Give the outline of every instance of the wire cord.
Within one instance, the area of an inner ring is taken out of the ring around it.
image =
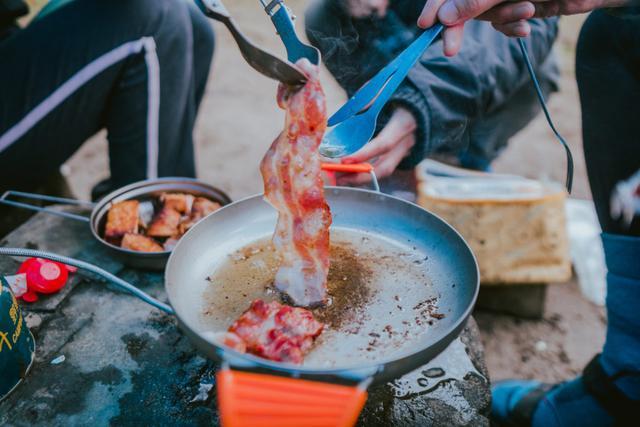
[[[92,264],[80,260],[43,251],[18,248],[0,247],[0,255],[4,255],[22,257],[36,257],[50,260],[77,267],[77,268],[91,272],[114,284],[119,288],[131,294],[153,306],[169,314],[174,314],[174,310],[168,305],[152,297],[136,287],[103,269]]]

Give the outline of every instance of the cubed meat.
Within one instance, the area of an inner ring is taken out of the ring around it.
[[[202,197],[197,197],[194,201],[191,215],[191,219],[197,221],[205,217],[211,213],[219,209],[222,206],[218,203]]]
[[[147,230],[147,236],[154,237],[170,237],[178,234],[178,226],[182,215],[177,211],[171,208],[163,207],[155,216]]]
[[[190,215],[194,201],[194,196],[189,194],[177,193],[163,193],[160,197],[161,202],[165,208],[171,208],[183,215]]]
[[[219,209],[221,205],[206,198],[200,197],[196,197],[193,203],[192,209],[189,218],[183,221],[180,225],[180,233],[183,234],[194,225],[203,218]]]
[[[163,248],[160,244],[153,239],[139,234],[133,234],[129,233],[124,235],[121,246],[122,248],[141,252],[162,252]]]
[[[245,343],[247,352],[271,360],[299,364],[303,362],[304,355],[310,350],[315,340],[322,332],[324,324],[315,320],[311,311],[303,308],[287,306],[274,301],[269,303],[262,300],[254,300],[247,311],[240,316],[229,329],[228,332],[233,333]]]
[[[109,209],[107,216],[107,221],[105,227],[105,231],[104,238],[108,241],[115,244],[119,244],[125,234],[138,234],[138,212],[139,202],[136,200],[128,200],[112,204],[114,205]]]

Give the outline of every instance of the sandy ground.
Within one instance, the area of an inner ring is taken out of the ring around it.
[[[225,190],[235,199],[261,191],[261,181],[258,171],[258,162],[272,140],[282,127],[283,115],[275,106],[275,83],[253,72],[241,57],[228,33],[222,27],[216,26],[217,48],[210,81],[195,130],[199,174],[201,178]],[[525,377],[553,381],[569,378],[577,373],[601,346],[604,338],[604,311],[588,302],[580,295],[576,282],[550,286],[544,319],[540,321],[522,321],[511,317],[487,313],[476,313],[482,331],[491,378]],[[562,64],[563,74],[561,92],[551,97],[550,104],[551,112],[560,131],[572,146],[576,160],[576,169],[574,197],[590,198],[581,150],[580,115],[577,90],[574,78],[574,51],[578,30],[584,17],[564,18],[561,25],[561,34],[556,46]],[[563,181],[565,171],[564,154],[541,115],[517,136],[495,165],[497,171],[517,173],[531,177]],[[75,194],[86,199],[91,187],[108,173],[108,161],[104,134],[99,134],[88,143],[64,167]],[[283,49],[270,23],[255,1],[232,2],[228,1],[227,5],[244,31],[255,41],[281,54]],[[322,77],[328,97],[329,110],[334,111],[345,98],[336,84],[325,71]],[[302,11],[305,1],[289,0],[289,4],[295,11]]]

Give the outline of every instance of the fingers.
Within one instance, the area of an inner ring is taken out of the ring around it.
[[[358,151],[351,155],[344,158],[342,163],[359,163],[368,161],[385,153],[392,149],[403,137],[414,132],[417,126],[412,113],[402,108],[397,108],[388,123],[380,132],[377,137],[373,139]]]
[[[453,26],[477,17],[496,6],[504,2],[506,0],[447,0],[438,11],[437,14],[438,20],[446,26]]]
[[[494,28],[499,31],[510,37],[526,37],[530,34],[531,30],[530,24],[524,20],[503,24],[493,24]]]
[[[514,23],[521,20],[526,20],[532,18],[537,10],[532,3],[528,1],[521,1],[516,3],[505,3],[497,6],[489,10],[478,17],[478,19],[489,21],[495,24],[505,24]]]
[[[443,51],[445,55],[450,57],[456,55],[461,48],[462,44],[464,28],[464,24],[460,24],[455,26],[445,28],[442,36],[443,42]]]
[[[562,10],[561,2],[557,1],[546,1],[542,2],[534,2],[535,12],[534,16],[539,18],[543,18],[553,16],[557,16],[563,14],[569,14],[578,13],[582,11],[580,10],[573,12],[566,10]]]
[[[438,11],[441,6],[446,0],[427,0],[421,14],[418,19],[418,26],[422,28],[428,28],[435,25]]]
[[[373,164],[376,177],[380,179],[390,176],[395,170],[400,163],[407,155],[415,143],[415,136],[412,134],[406,136],[390,150],[378,158]],[[361,185],[370,182],[371,178],[370,174],[346,174],[338,177],[338,185]]]

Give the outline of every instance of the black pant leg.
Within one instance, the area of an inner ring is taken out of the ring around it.
[[[576,72],[582,108],[583,141],[587,169],[593,197],[600,222],[605,232],[640,236],[640,220],[636,218],[630,229],[610,217],[611,192],[617,183],[628,178],[640,168],[640,18],[633,19],[617,17],[603,11],[596,11],[591,14],[583,26],[578,43],[576,61]]]
[[[180,175],[193,176],[195,172],[191,134],[196,112],[193,71],[194,36],[187,4],[181,0],[76,0],[0,43],[0,133],[0,181],[37,181],[57,168],[90,136],[102,127],[108,127],[112,178],[120,185],[149,176],[149,148],[150,134],[156,132],[157,175]],[[2,146],[2,139],[13,127],[50,98],[63,85],[119,49],[125,49],[125,54],[71,92],[53,109],[28,126],[28,131],[6,146]],[[157,72],[155,120],[155,129],[149,120],[152,86],[149,81],[152,76],[149,65],[154,63]],[[210,36],[209,59],[202,55],[201,62],[209,64],[213,42]]]

